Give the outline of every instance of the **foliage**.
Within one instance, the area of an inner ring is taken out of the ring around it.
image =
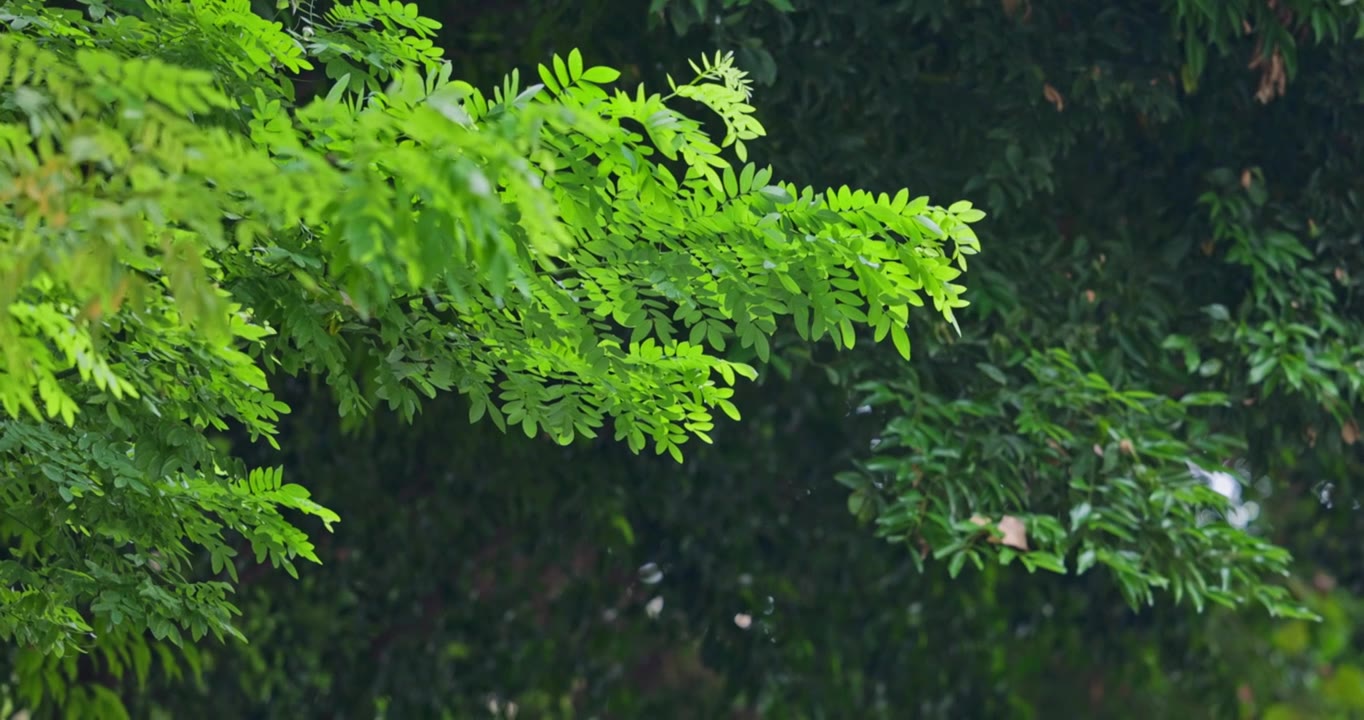
[[[470,236],[457,289],[438,284],[393,232],[363,265],[325,244],[352,210],[327,203],[309,233],[267,221],[255,244],[289,248],[317,289],[280,270],[293,259],[208,250],[225,291],[277,334],[261,338],[260,365],[297,414],[277,432],[283,453],[249,445],[249,429],[228,428],[240,468],[281,465],[348,521],[315,549],[326,565],[289,576],[242,572],[240,626],[253,644],[187,644],[187,663],[162,656],[143,684],[137,638],[127,639],[130,658],[16,653],[19,683],[49,693],[118,693],[134,715],[185,714],[210,703],[231,715],[467,716],[489,712],[522,716],[945,717],[1351,717],[1358,714],[1359,532],[1360,276],[1361,58],[1354,43],[1362,5],[1310,0],[1223,3],[670,1],[540,0],[446,8],[438,29],[384,3],[349,6],[382,17],[369,24],[301,6],[290,25],[309,69],[219,72],[242,59],[239,34],[156,35],[176,66],[213,70],[223,94],[246,105],[195,116],[194,133],[217,127],[284,173],[295,172],[272,138],[299,137],[297,184],[347,189],[385,218],[399,198],[389,156],[426,168],[432,136],[406,134],[428,111],[390,120],[360,96],[411,87],[401,65],[441,82],[436,57],[449,57],[472,84],[492,86],[507,66],[540,63],[562,93],[554,55],[572,72],[572,47],[622,70],[621,85],[661,86],[684,59],[725,47],[758,84],[764,155],[804,184],[928,188],[936,196],[973,198],[988,211],[989,251],[974,259],[960,334],[939,314],[909,313],[914,362],[866,342],[878,332],[850,315],[855,352],[835,355],[802,339],[794,297],[780,279],[742,290],[786,302],[746,347],[736,321],[717,328],[726,347],[711,343],[711,315],[669,318],[676,338],[706,342],[706,360],[770,370],[724,399],[746,409],[743,432],[715,431],[677,467],[583,436],[566,448],[477,428],[452,434],[451,423],[480,406],[478,392],[423,401],[417,428],[401,429],[421,390],[386,360],[414,317],[433,321],[417,363],[493,364],[498,381],[525,372],[533,389],[571,384],[586,397],[618,398],[586,378],[545,377],[537,337],[513,322],[495,347],[466,332],[466,319],[407,299],[462,291],[497,324],[496,298],[539,328],[558,328],[529,310],[630,259],[587,256],[596,228],[570,201],[597,196],[617,213],[620,183],[572,170],[563,137],[595,149],[594,126],[641,136],[623,144],[661,150],[644,121],[620,123],[590,99],[574,107],[549,87],[496,122],[478,115],[479,147],[509,147],[504,173],[520,156],[545,183],[536,191],[499,190],[503,203],[542,195],[565,239],[541,247],[530,230]],[[460,200],[505,228],[523,217],[476,203],[465,174],[413,206]],[[652,308],[632,325],[593,314],[595,336],[627,346],[633,333],[663,334]],[[705,225],[686,231],[687,248],[764,247],[758,239]],[[316,123],[364,118],[359,150],[324,143]],[[169,24],[166,16],[133,34],[81,20],[104,50]],[[1209,607],[1244,601],[1323,618],[1317,624]],[[332,381],[334,395],[359,398],[339,434],[332,404],[310,378]],[[679,306],[666,292],[649,296],[649,271],[627,270],[639,299]],[[678,276],[713,310],[720,287],[699,289],[693,264]],[[672,230],[637,244],[666,258]],[[258,107],[278,98],[279,117],[251,126]],[[478,250],[507,259],[503,276],[479,263]],[[362,412],[394,396],[401,400],[365,425]],[[856,257],[820,258],[861,278]],[[697,85],[739,94],[741,85],[715,77]],[[646,156],[678,177],[687,161]],[[210,573],[211,556],[191,546],[198,573]],[[846,344],[842,324],[826,321],[833,343]],[[433,344],[449,329],[469,345]],[[703,128],[727,136],[723,112]]]
[[[1065,573],[1072,555],[1076,574],[1097,566],[1112,570],[1129,604],[1155,603],[1154,589],[1169,589],[1177,600],[1187,596],[1200,611],[1208,601],[1235,608],[1251,596],[1275,612],[1302,616],[1306,611],[1286,602],[1287,589],[1264,583],[1266,571],[1285,572],[1290,557],[1285,551],[1228,523],[1210,521],[1210,508],[1230,517],[1229,501],[1188,469],[1200,453],[1227,458],[1238,449],[1234,439],[1215,432],[1190,410],[1227,401],[1219,394],[1193,394],[1178,401],[1146,391],[1118,390],[1097,372],[1083,372],[1064,350],[1006,360],[1025,368],[1032,377],[1011,393],[1008,403],[993,406],[966,398],[947,401],[925,392],[918,379],[870,383],[869,403],[897,403],[898,414],[874,442],[875,456],[857,463],[861,472],[841,474],[838,479],[852,489],[857,514],[876,520],[878,533],[894,541],[906,542],[946,562],[954,577],[968,560],[980,569],[986,559]],[[1021,517],[1027,529],[1026,539],[999,541],[964,514],[968,512],[997,516],[1025,508],[1033,511]],[[1007,388],[1010,379],[996,366],[981,363],[982,372]],[[994,477],[998,482],[964,485],[953,478]],[[1002,547],[987,552],[986,538]],[[1069,482],[1056,482],[1058,469]]]
[[[963,304],[955,280],[979,245],[968,225],[983,215],[965,202],[944,210],[902,191],[893,197],[840,188],[825,195],[772,180],[772,170],[728,161],[764,131],[752,115],[746,80],[727,55],[710,57],[668,95],[604,90],[620,73],[585,65],[576,50],[538,69],[543,84],[524,88],[514,72],[489,96],[452,77],[428,38],[437,25],[398,3],[339,5],[295,31],[256,16],[245,2],[156,2],[123,14],[96,2],[83,13],[21,2],[3,6],[12,33],[0,37],[6,201],[0,400],[3,404],[4,532],[15,544],[2,569],[6,598],[0,635],[40,653],[98,648],[117,675],[130,662],[145,680],[148,652],[140,633],[181,644],[183,633],[240,636],[227,595],[239,571],[233,534],[243,535],[255,557],[296,573],[294,559],[318,560],[313,543],[284,516],[290,510],[338,520],[276,468],[248,469],[212,436],[229,430],[275,443],[278,417],[289,410],[270,390],[266,373],[323,378],[349,420],[381,400],[410,420],[421,396],[454,389],[472,398],[470,414],[566,443],[607,425],[636,452],[647,444],[678,459],[687,436],[709,440],[715,406],[737,419],[730,386],[754,369],[719,354],[732,341],[764,361],[779,318],[791,317],[802,334],[851,348],[857,323],[887,337],[908,358],[907,311],[929,299],[946,319]],[[60,674],[26,660],[19,684],[30,708],[49,696],[82,713]],[[327,96],[294,107],[293,75],[317,63],[339,78]],[[714,111],[726,129],[719,143],[673,105],[684,98]],[[91,713],[109,712],[105,696],[94,696]]]

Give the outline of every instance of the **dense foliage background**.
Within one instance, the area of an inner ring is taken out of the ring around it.
[[[407,49],[445,48],[455,76],[483,89],[578,48],[589,64],[621,69],[625,89],[688,76],[687,61],[728,49],[754,82],[754,115],[769,134],[746,151],[798,184],[970,200],[988,212],[955,329],[940,313],[909,312],[910,361],[864,326],[851,353],[806,341],[797,321],[772,322],[766,363],[752,340],[711,350],[759,369],[758,383],[735,387],[743,421],[716,420],[710,447],[689,442],[682,465],[601,436],[564,445],[466,420],[476,399],[444,393],[416,402],[338,421],[336,404],[353,367],[270,367],[269,389],[294,412],[278,420],[277,451],[235,424],[210,440],[244,469],[276,466],[343,521],[328,535],[316,521],[280,514],[308,531],[322,565],[298,567],[298,580],[239,556],[233,625],[251,641],[128,642],[127,655],[7,651],[5,710],[60,717],[88,692],[94,717],[123,702],[131,716],[314,717],[1200,717],[1349,718],[1364,713],[1364,515],[1360,511],[1360,390],[1364,382],[1364,186],[1363,7],[1331,0],[1191,2],[664,0],[525,1],[422,6],[435,21]],[[325,95],[357,65],[322,28],[323,7],[253,8],[303,36],[328,37],[334,62],[279,69],[300,101]],[[269,196],[288,183],[357,192],[319,153],[256,191],[252,211],[289,217]],[[261,313],[271,297],[284,317],[288,279],[274,286],[234,285]],[[42,4],[9,2],[0,15],[20,35]],[[246,72],[216,76],[230,99],[266,83]],[[185,550],[186,577],[224,577],[199,550]],[[51,461],[7,445],[5,474]],[[248,154],[243,177],[266,183],[269,158]],[[6,81],[6,123],[29,110]],[[266,122],[247,132],[270,149]],[[500,126],[513,146],[521,126]]]

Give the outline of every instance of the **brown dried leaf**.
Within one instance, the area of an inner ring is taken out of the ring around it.
[[[1065,103],[1063,96],[1050,83],[1044,84],[1044,98],[1054,106],[1058,112],[1063,111]]]
[[[1360,436],[1359,425],[1352,419],[1342,426],[1341,431],[1342,440],[1348,445],[1352,445],[1359,441]]]
[[[1022,520],[1014,516],[1004,515],[997,527],[1005,534],[1001,542],[1005,545],[1024,551],[1028,550],[1026,525]]]
[[[995,544],[1001,544],[1024,551],[1028,551],[1026,526],[1022,520],[1014,516],[1004,515],[996,526],[1003,534],[1002,538],[991,535],[989,542]],[[982,527],[989,525],[992,520],[977,514],[970,517],[970,522]]]
[[[1262,67],[1260,82],[1255,95],[1260,104],[1267,104],[1275,98],[1284,95],[1286,90],[1286,71],[1282,54],[1276,49],[1266,64],[1263,57],[1257,55],[1256,59],[1252,63],[1251,67]]]

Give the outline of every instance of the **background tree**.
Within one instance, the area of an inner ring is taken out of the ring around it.
[[[762,367],[759,385],[742,388],[733,402],[752,412],[681,466],[633,458],[608,441],[555,446],[452,423],[470,408],[457,398],[428,401],[415,428],[399,430],[382,416],[341,436],[332,401],[307,382],[276,376],[272,385],[296,410],[280,431],[287,469],[346,521],[300,579],[245,572],[238,602],[251,646],[206,643],[158,664],[144,685],[100,655],[65,662],[84,687],[114,688],[137,716],[212,704],[235,716],[720,716],[1028,716],[1032,714],[1348,717],[1360,709],[1358,469],[1360,156],[1356,9],[1330,2],[1226,2],[1210,13],[1193,4],[866,3],[834,4],[717,2],[559,3],[465,5],[442,20],[456,74],[489,88],[507,67],[533,65],[576,48],[651,88],[699,54],[726,47],[758,80],[757,115],[772,138],[751,150],[805,182],[972,197],[989,210],[987,252],[971,262],[961,334],[926,313],[910,314],[913,363],[874,349],[836,355],[802,341],[797,324],[773,322],[769,364],[728,343],[716,356]],[[1299,602],[1325,619],[1317,625],[1193,607],[1250,599],[1290,612]],[[333,47],[333,59],[296,83],[316,94],[368,67]],[[52,692],[53,660],[24,653],[17,678]],[[281,457],[235,436],[232,451],[251,465],[274,465]],[[1220,466],[1240,495],[1226,503],[1204,483]],[[317,37],[319,8],[307,6],[288,25]],[[1286,556],[1266,541],[1295,552],[1294,578],[1266,584]],[[1028,574],[1019,564],[1067,568],[1073,575]]]

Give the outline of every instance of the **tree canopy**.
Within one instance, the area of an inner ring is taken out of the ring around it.
[[[0,561],[1,704],[49,717],[174,716],[207,702],[235,716],[587,716],[961,717],[1048,712],[1343,718],[1364,709],[1358,489],[1364,314],[1360,310],[1364,97],[1357,86],[1364,10],[1327,0],[1139,3],[694,1],[530,3],[445,9],[382,1],[257,7],[245,0],[51,3],[9,0],[0,6],[0,224],[1,531],[11,552]]]

